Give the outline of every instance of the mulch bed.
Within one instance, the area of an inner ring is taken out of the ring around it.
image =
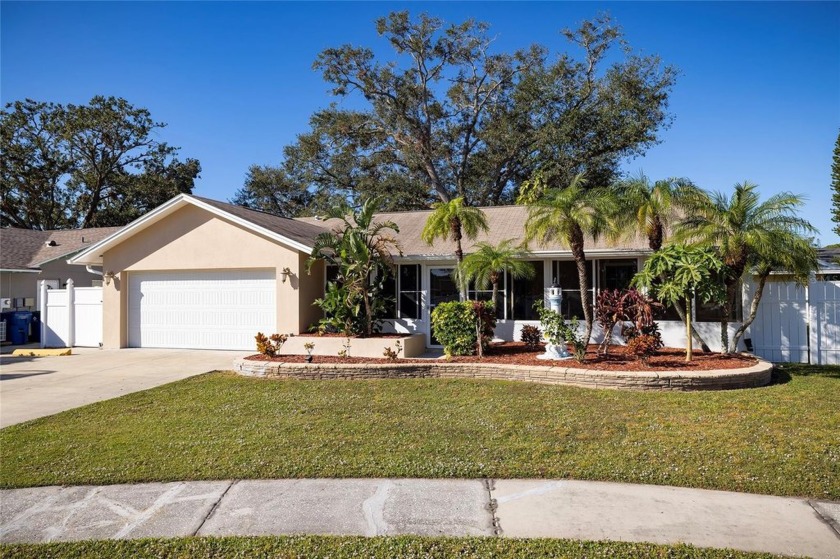
[[[598,370],[633,371],[651,371],[674,370],[696,371],[745,368],[754,365],[757,361],[754,357],[738,354],[724,355],[699,351],[693,352],[693,360],[689,363],[685,362],[685,350],[678,348],[663,348],[645,364],[628,354],[624,346],[611,346],[608,357],[597,356],[597,345],[589,345],[584,363],[580,363],[572,359],[561,361],[540,360],[536,357],[544,352],[540,350],[528,349],[523,342],[499,342],[491,345],[481,361],[475,356],[451,357],[448,362],[526,365],[550,366],[559,365],[577,368]],[[381,364],[390,362],[384,358],[321,356],[315,355],[312,363],[347,364]],[[251,360],[305,363],[305,355],[281,355],[271,358],[264,355],[253,355],[246,358]],[[428,363],[428,359],[399,359],[399,363]]]

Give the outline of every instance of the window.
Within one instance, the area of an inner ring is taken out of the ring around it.
[[[399,266],[399,307],[398,318],[419,319],[421,307],[420,274],[420,265],[415,264]]]
[[[598,260],[599,280],[599,290],[610,290],[617,289],[621,290],[630,288],[632,280],[638,270],[638,263],[636,259],[623,259],[619,260]]]
[[[723,306],[715,303],[704,303],[699,300],[695,300],[695,320],[698,322],[720,322],[723,310]],[[736,321],[740,320],[740,299],[739,295],[741,291],[739,288],[735,293],[735,297],[731,302],[731,312],[729,318],[730,321]]]
[[[468,284],[467,296],[469,300],[484,301],[492,301],[492,285],[488,285],[486,289],[477,289],[473,281]],[[505,318],[506,298],[506,288],[505,290],[506,275],[500,278],[498,286],[496,316],[497,320],[501,320]]]
[[[554,261],[552,267],[552,281],[556,281],[561,288],[562,293],[561,310],[561,314],[566,318],[576,317],[580,319],[584,317],[581,299],[577,266],[575,261],[568,260],[566,261]],[[587,278],[590,287],[589,291],[588,304],[591,304],[594,287],[591,261],[586,261]]]
[[[385,312],[384,316],[390,318],[397,318],[397,303],[395,295],[396,295],[396,279],[392,270],[382,282],[383,294],[385,298]]]
[[[513,279],[507,273],[505,292],[508,311],[508,319],[523,320],[538,320],[539,316],[533,308],[533,303],[544,300],[544,267],[542,261],[532,261],[535,273],[532,279]]]

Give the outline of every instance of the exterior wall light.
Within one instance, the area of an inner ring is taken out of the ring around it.
[[[291,271],[289,267],[284,267],[281,271],[281,283],[285,283],[291,274]]]
[[[116,273],[112,271],[108,271],[103,274],[104,285],[109,285],[112,279],[114,279],[116,275]]]

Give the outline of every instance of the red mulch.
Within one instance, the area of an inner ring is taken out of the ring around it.
[[[544,351],[528,349],[522,342],[502,342],[492,344],[481,361],[475,356],[451,357],[450,362],[471,362],[549,366],[562,364],[569,367],[599,370],[639,371],[678,370],[694,371],[745,368],[753,365],[757,362],[754,357],[737,354],[724,356],[718,353],[706,353],[699,351],[693,352],[693,360],[689,363],[685,362],[685,350],[677,348],[663,348],[645,364],[625,352],[625,346],[611,346],[608,357],[604,358],[597,355],[597,345],[589,345],[584,363],[579,363],[573,359],[561,361],[541,360],[535,358]],[[315,355],[312,363],[335,363],[356,364],[388,362],[385,358],[373,358],[326,356]],[[272,359],[262,355],[254,355],[247,358],[253,360],[290,362],[305,363],[305,355],[280,355]],[[417,362],[428,362],[427,360],[407,359],[399,359],[400,363]]]
[[[308,332],[306,333],[296,334],[295,337],[332,338],[348,338],[348,336],[342,333],[326,333],[320,334],[318,333]],[[408,336],[411,334],[399,333],[380,333],[372,335],[375,338],[403,338]],[[349,336],[350,339],[366,339],[358,336]]]

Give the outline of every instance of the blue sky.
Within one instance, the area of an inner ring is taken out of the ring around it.
[[[344,3],[153,3],[1,2],[0,7],[0,98],[5,103],[26,97],[64,103],[84,103],[97,94],[122,96],[134,105],[148,108],[155,119],[169,123],[160,138],[181,148],[181,157],[198,157],[204,170],[194,193],[228,200],[241,185],[249,165],[279,163],[282,147],[306,130],[309,114],[331,102],[327,85],[310,66],[321,49],[350,42],[387,52],[371,21],[397,8],[424,11],[454,23],[470,17],[490,22],[498,50],[509,51],[537,42],[559,51],[569,48],[557,31],[607,10],[623,28],[631,46],[681,69],[669,106],[677,120],[645,157],[625,162],[627,172],[644,171],[649,177],[686,176],[706,189],[728,191],[734,183],[746,180],[758,183],[764,196],[787,190],[808,196],[805,215],[820,231],[823,245],[840,241],[831,231],[830,170],[832,152],[840,126],[840,2],[740,3],[574,2]]]

